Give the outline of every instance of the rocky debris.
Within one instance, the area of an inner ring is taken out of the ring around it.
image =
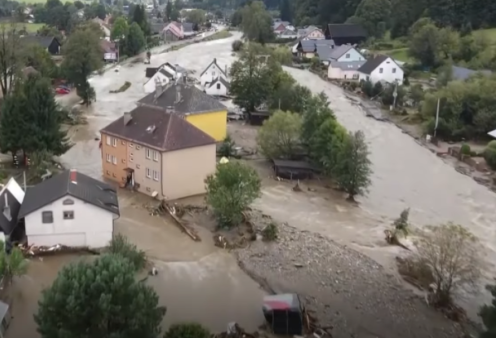
[[[404,288],[399,282],[397,278],[387,274],[385,270],[373,260],[346,246],[340,245],[328,238],[321,235],[299,230],[285,224],[279,226],[278,240],[270,244],[256,241],[247,248],[236,252],[240,266],[252,277],[272,292],[295,292],[299,294],[309,311],[313,313],[322,327],[333,327],[332,334],[336,338],[363,337],[406,338],[433,337],[440,338],[447,337],[451,338],[462,337],[459,326],[445,318],[439,313],[426,305],[425,301]]]

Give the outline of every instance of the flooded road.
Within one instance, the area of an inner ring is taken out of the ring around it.
[[[426,149],[420,146],[410,137],[404,134],[394,125],[367,118],[360,108],[349,101],[341,89],[324,81],[310,72],[287,68],[288,72],[300,83],[308,87],[315,93],[323,91],[329,96],[331,106],[340,122],[351,131],[362,129],[369,144],[374,172],[369,194],[359,199],[361,209],[339,204],[333,205],[325,198],[313,197],[313,203],[299,204],[298,200],[304,197],[295,197],[279,186],[264,188],[262,199],[256,204],[278,218],[300,228],[320,232],[338,240],[353,244],[358,237],[362,251],[380,262],[391,261],[395,254],[395,249],[381,248],[376,244],[383,241],[382,229],[398,216],[404,208],[411,207],[411,222],[417,226],[452,221],[468,227],[484,243],[490,264],[496,260],[496,215],[493,211],[496,204],[496,195],[466,176],[461,174]],[[94,140],[100,129],[124,113],[133,109],[136,101],[145,95],[142,85],[145,81],[145,64],[130,64],[121,67],[119,72],[109,71],[101,76],[96,76],[90,80],[97,94],[97,100],[89,111],[88,126],[81,126],[76,133],[79,141],[61,160],[64,164],[96,177],[101,177],[99,142]],[[187,69],[196,71],[197,76],[215,57],[221,66],[230,65],[234,59],[231,48],[232,42],[241,36],[238,32],[232,38],[188,46],[176,51],[152,56],[151,67],[167,62],[177,63]],[[488,299],[486,293],[467,299],[464,304],[474,318],[480,304]],[[125,93],[110,94],[109,91],[119,88],[126,80],[133,84]],[[309,209],[301,208],[288,208],[288,205],[306,205]],[[489,273],[496,274],[496,268],[492,265]]]

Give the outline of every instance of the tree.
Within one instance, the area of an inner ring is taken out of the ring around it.
[[[39,30],[38,28],[37,34],[40,36],[55,37],[61,42],[63,41],[63,37],[59,30],[51,26],[45,25],[43,25]]]
[[[124,39],[128,36],[129,31],[129,27],[128,23],[125,18],[121,16],[116,19],[112,27],[111,34],[111,39],[114,40],[120,40],[120,41]],[[122,43],[121,41],[120,44]]]
[[[0,28],[0,88],[4,97],[8,95],[12,90],[15,81],[15,77],[19,71],[21,66],[21,57],[20,59],[19,54],[21,47],[19,32],[16,25],[2,25]]]
[[[323,92],[319,95],[311,97],[308,101],[303,104],[303,119],[301,140],[303,145],[310,154],[311,158],[316,139],[315,138],[315,132],[324,122],[330,118],[335,118],[333,112],[329,107],[328,98]]]
[[[291,5],[289,0],[281,0],[280,5],[280,12],[281,20],[289,22],[292,22],[292,12]]]
[[[172,324],[169,328],[167,332],[165,333],[164,338],[211,338],[211,333],[205,328],[201,324],[195,323],[181,323],[179,324]]]
[[[494,140],[489,142],[485,150],[484,151],[484,157],[485,159],[487,164],[494,170],[496,170],[496,140]]]
[[[44,48],[39,45],[35,44],[31,44],[26,46],[22,50],[22,57],[24,61],[25,66],[31,66],[43,76],[48,78],[53,79],[57,78],[59,74],[59,69],[52,58],[49,52]]]
[[[13,156],[23,149],[23,144],[25,136],[23,127],[26,125],[26,118],[22,111],[25,101],[23,95],[21,86],[17,85],[11,95],[6,96],[1,106],[0,123],[0,150],[4,153],[10,152]]]
[[[385,31],[378,28],[382,25],[390,19],[391,8],[391,4],[390,0],[362,0],[357,8],[355,16],[360,20],[360,22],[368,32],[370,36],[382,37],[381,33]]]
[[[169,0],[166,5],[165,12],[166,17],[168,20],[174,20],[172,19],[171,19],[172,9],[172,4],[171,0]]]
[[[206,185],[206,203],[213,209],[213,213],[217,220],[219,227],[225,227],[230,228],[238,225],[242,222],[244,209],[250,205],[260,195],[261,182],[259,177],[255,170],[250,167],[239,162],[229,162],[227,163],[219,164],[215,174],[208,176],[205,181]]]
[[[483,262],[479,252],[480,246],[476,237],[466,229],[460,225],[449,223],[436,226],[428,226],[418,233],[418,240],[414,242],[416,252],[413,257],[416,262],[420,262],[428,267],[431,271],[435,286],[431,301],[434,306],[447,306],[451,304],[452,300],[452,295],[455,290],[476,286],[481,274]]]
[[[127,238],[120,234],[118,234],[112,239],[108,248],[108,252],[115,255],[119,255],[129,260],[129,261],[133,266],[136,272],[138,272],[144,268],[145,268],[147,262],[145,252],[138,249],[133,243],[129,242]]]
[[[148,286],[142,281],[136,281],[134,267],[129,260],[118,255],[105,255],[92,262],[81,262],[64,267],[52,285],[47,289],[43,291],[37,314],[33,317],[38,326],[38,331],[43,338],[92,337],[133,337],[156,338],[160,332],[160,325],[166,309],[159,305],[159,299],[152,287]]]
[[[354,133],[349,133],[349,136],[345,139],[335,167],[334,174],[337,182],[342,189],[349,194],[348,199],[352,201],[357,194],[361,195],[365,193],[367,188],[371,183],[370,178],[372,171],[370,167],[371,163],[368,157],[369,153],[367,145],[365,142],[363,131],[358,131]]]
[[[257,142],[263,154],[270,159],[292,159],[295,155],[300,145],[300,138],[302,123],[302,119],[300,115],[290,112],[276,111],[268,120],[264,122],[263,126],[259,129],[257,137]]]
[[[272,18],[265,8],[265,6],[262,1],[254,1],[250,4],[245,6],[242,11],[242,17],[241,28],[246,39],[250,41],[254,41],[263,44],[270,42],[274,37],[272,25]]]
[[[145,36],[146,37],[150,36],[151,32],[151,31],[147,18],[146,10],[144,5],[136,5],[134,8],[130,22],[132,24],[133,22],[138,24],[142,31]]]
[[[188,12],[187,11],[186,17],[187,21],[192,23],[196,25],[203,25],[206,21],[206,12],[200,9],[195,9]]]
[[[94,30],[86,26],[81,26],[70,36],[64,47],[64,59],[62,67],[68,79],[75,84],[78,94],[83,100],[84,104],[89,105],[94,98],[95,94],[94,91],[88,82],[88,78],[92,72],[100,68],[102,61],[101,51],[99,37]]]
[[[421,26],[412,26],[409,47],[409,54],[420,62],[423,66],[430,67],[435,67],[440,64],[441,60],[439,41],[439,29],[432,23],[423,21]]]
[[[27,272],[27,268],[28,262],[19,248],[15,247],[10,250],[6,250],[5,243],[6,242],[0,241],[0,274],[3,283],[2,287],[9,286],[7,285],[11,284],[14,277],[23,275]]]
[[[126,45],[127,55],[131,56],[139,54],[143,49],[146,45],[146,39],[144,34],[139,25],[134,21],[129,28],[129,31],[126,40]]]
[[[309,153],[314,162],[323,169],[323,173],[332,177],[335,173],[340,160],[341,153],[348,137],[348,133],[345,128],[340,125],[334,117],[329,117],[320,124],[314,134],[310,147],[310,151]]]
[[[482,332],[479,336],[479,338],[496,338],[496,286],[492,285],[488,285],[486,288],[490,292],[492,296],[492,300],[491,305],[483,305],[480,310],[479,314],[485,327],[485,331]]]

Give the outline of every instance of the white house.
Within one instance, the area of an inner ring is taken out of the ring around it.
[[[213,80],[211,83],[207,83],[205,86],[205,93],[209,95],[216,96],[224,96],[228,95],[230,85],[228,81],[221,77],[217,77],[219,78]]]
[[[328,68],[328,78],[335,80],[359,80],[361,74],[357,71],[366,61],[357,61],[345,62],[331,61]]]
[[[1,187],[0,196],[0,206],[1,210],[0,217],[0,240],[5,242],[10,236],[16,228],[18,223],[18,214],[24,199],[25,193],[23,189],[19,185],[14,178],[10,178],[5,186]]]
[[[369,80],[373,83],[379,82],[396,83],[401,84],[403,83],[404,73],[402,69],[394,60],[389,57],[385,55],[378,55],[372,58],[371,58],[364,63],[358,70],[360,79],[365,81]]]
[[[215,79],[219,77],[223,77],[225,79],[223,80],[228,80],[225,70],[223,70],[217,63],[217,61],[214,57],[214,59],[205,69],[200,75],[200,82],[203,87],[206,83],[210,83]]]
[[[28,243],[43,246],[52,246],[58,244],[74,247],[83,247],[100,248],[108,245],[113,236],[113,227],[114,221],[119,215],[118,197],[115,189],[104,183],[73,170],[68,170],[27,190],[17,218],[24,218],[26,234]]]
[[[342,45],[333,49],[329,56],[331,62],[351,62],[366,61],[365,57],[351,45]]]
[[[173,73],[168,72],[168,67],[160,67],[155,73],[143,86],[145,94],[146,93],[150,93],[155,92],[156,86],[158,84],[162,86],[166,85],[175,78]]]
[[[296,39],[297,37],[297,33],[293,30],[289,30],[291,29],[286,28],[283,32],[282,31],[278,37],[282,39]]]

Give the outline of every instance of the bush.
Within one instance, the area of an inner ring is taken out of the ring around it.
[[[129,242],[125,236],[118,234],[112,240],[109,245],[108,252],[114,254],[119,255],[124,258],[130,261],[131,264],[135,267],[136,271],[139,271],[145,267],[146,263],[146,256],[144,251],[140,250],[133,244]]]
[[[243,47],[243,42],[240,40],[235,40],[232,44],[232,50],[236,52],[240,51]]]
[[[471,153],[471,149],[469,145],[467,144],[462,144],[460,151],[462,155],[470,155]]]
[[[277,225],[274,223],[269,223],[262,231],[262,235],[264,240],[267,241],[273,241],[277,239],[278,231]]]
[[[496,140],[492,140],[494,141],[489,142],[484,152],[484,157],[488,165],[494,170],[496,170]]]
[[[181,323],[179,324],[175,324],[171,325],[167,332],[165,333],[164,338],[210,338],[211,334],[209,331],[200,324],[196,323]]]

